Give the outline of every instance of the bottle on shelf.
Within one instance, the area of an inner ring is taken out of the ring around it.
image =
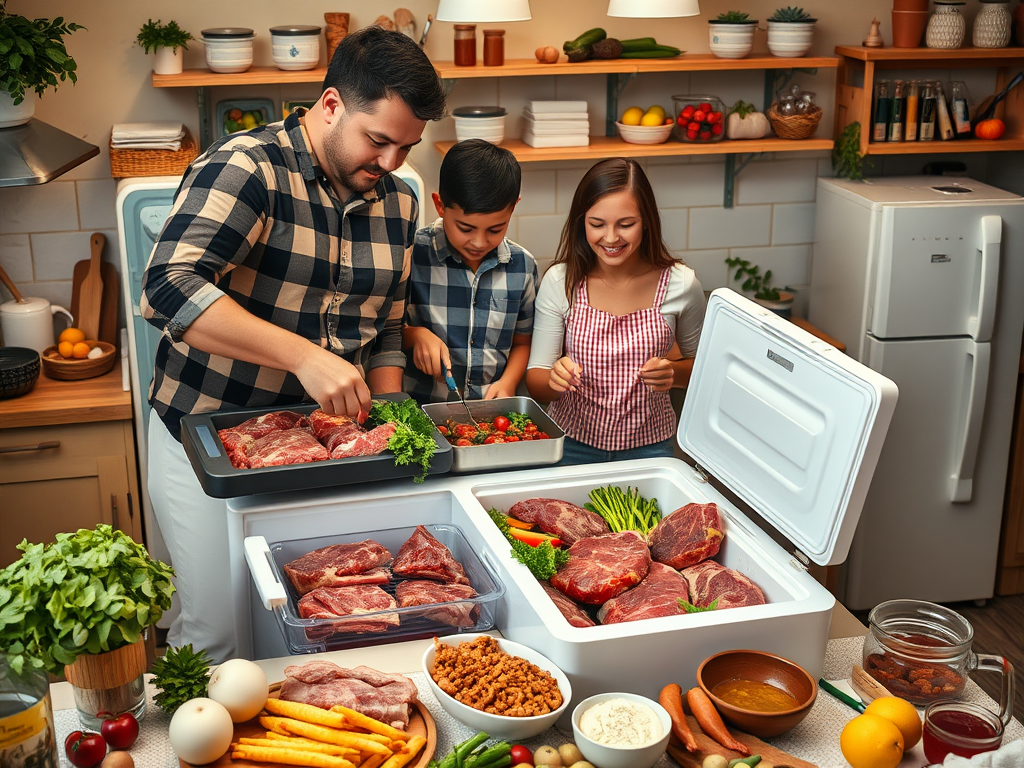
[[[454,29],[454,65],[459,66],[474,66],[476,62],[476,26],[467,24],[455,24]]]
[[[904,136],[904,141],[917,141],[918,137],[919,107],[920,96],[919,95],[919,82],[915,80],[909,82],[906,87],[905,123]]]
[[[871,140],[875,142],[881,142],[886,140],[888,133],[892,110],[892,99],[889,93],[889,81],[881,80],[876,83],[875,90],[875,103]]]
[[[940,139],[944,141],[955,138],[955,132],[951,118],[949,108],[940,82],[935,82],[936,96],[937,132]]]
[[[930,141],[935,139],[935,131],[937,116],[937,100],[934,82],[925,81],[922,88],[918,141]]]
[[[957,138],[968,138],[971,134],[971,123],[969,114],[968,95],[966,85],[963,81],[952,81],[951,87],[952,113],[955,133]]]
[[[903,140],[904,131],[905,111],[903,88],[904,84],[902,80],[894,80],[891,117],[888,130],[887,141],[892,142],[899,142]]]

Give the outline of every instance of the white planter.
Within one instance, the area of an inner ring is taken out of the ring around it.
[[[182,48],[173,49],[160,47],[155,50],[154,57],[153,72],[158,75],[172,75],[181,74],[183,70],[183,64],[184,54]]]
[[[791,316],[795,297],[793,293],[788,291],[780,290],[780,296],[779,300],[775,301],[764,299],[753,298],[753,301],[776,314],[787,318]]]
[[[746,57],[752,51],[754,33],[756,26],[756,20],[749,23],[723,23],[709,22],[710,51],[715,55],[721,58],[738,59]]]
[[[27,91],[21,105],[14,105],[12,97],[6,92],[0,92],[0,128],[12,127],[27,123],[33,117],[37,97],[33,91]]]
[[[801,22],[780,22],[768,21],[768,48],[773,55],[781,57],[802,57],[808,52],[812,45],[815,21]]]

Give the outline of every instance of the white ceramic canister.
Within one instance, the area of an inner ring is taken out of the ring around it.
[[[499,106],[468,106],[456,108],[452,112],[452,116],[455,123],[457,141],[462,141],[473,138],[480,138],[495,144],[499,144],[504,140],[505,117],[508,111]]]
[[[245,28],[226,27],[202,30],[201,40],[205,47],[207,65],[211,71],[219,73],[238,73],[246,71],[251,65],[253,60],[253,47],[254,33],[252,29]]]
[[[48,347],[54,345],[55,341],[53,318],[58,312],[68,317],[69,325],[73,324],[72,315],[62,306],[50,304],[48,300],[41,298],[25,297],[21,303],[13,300],[0,305],[0,325],[5,345],[29,348],[41,353]]]
[[[272,43],[272,56],[275,66],[283,70],[306,70],[315,68],[319,64],[320,54],[320,26],[292,25],[290,26],[279,26],[270,28]]]

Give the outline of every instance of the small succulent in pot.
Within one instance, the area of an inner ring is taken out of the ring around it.
[[[718,17],[710,21],[710,23],[717,24],[756,24],[758,20],[749,18],[749,14],[736,11],[729,11],[724,13],[719,14]]]
[[[787,6],[788,7],[776,9],[772,16],[767,21],[789,23],[812,23],[818,21],[802,8],[799,7]]]

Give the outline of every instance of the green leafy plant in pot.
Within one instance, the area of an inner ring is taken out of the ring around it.
[[[790,316],[794,299],[794,295],[790,289],[780,289],[772,285],[772,270],[767,270],[762,274],[758,265],[753,264],[749,261],[738,257],[731,257],[724,260],[730,270],[735,270],[733,277],[736,282],[741,282],[740,290],[751,295],[754,301],[784,317]]]
[[[50,544],[30,544],[25,540],[17,547],[23,553],[20,559],[0,571],[0,642],[15,673],[27,668],[43,669],[54,675],[64,674],[72,685],[82,724],[99,728],[98,712],[131,712],[140,718],[145,708],[144,672],[147,665],[143,631],[156,624],[171,604],[173,568],[150,557],[145,548],[111,525],[101,524],[94,529],[80,529],[74,533],[59,533]]]
[[[64,37],[84,27],[59,17],[49,20],[40,18],[32,20],[6,11],[6,0],[0,0],[0,128],[26,123],[33,116],[35,103],[31,91],[40,97],[50,88],[56,90],[61,82],[69,80],[74,84],[77,80],[77,64],[66,50]]]
[[[135,40],[147,53],[154,53],[154,73],[161,75],[181,74],[183,68],[183,51],[188,49],[187,42],[194,39],[190,33],[184,30],[173,19],[165,25],[159,20],[150,19],[141,28]]]

